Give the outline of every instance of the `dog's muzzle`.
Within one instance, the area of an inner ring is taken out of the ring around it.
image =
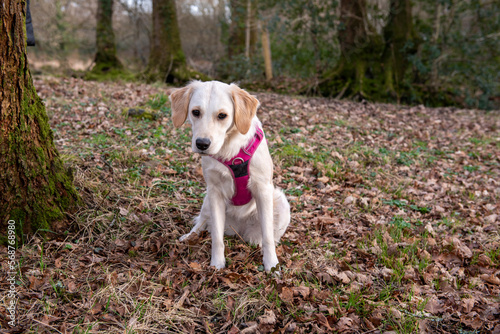
[[[199,150],[204,151],[208,149],[211,143],[210,139],[208,138],[197,138],[195,144],[196,142],[196,146]]]

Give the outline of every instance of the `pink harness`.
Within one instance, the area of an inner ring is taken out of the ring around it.
[[[248,188],[249,174],[249,165],[251,159],[264,137],[263,129],[262,131],[258,126],[254,137],[251,141],[245,148],[241,148],[237,155],[226,161],[215,158],[218,161],[228,167],[232,174],[235,185],[235,192],[231,200],[232,204],[236,206],[241,206],[250,202],[252,198],[252,194]]]

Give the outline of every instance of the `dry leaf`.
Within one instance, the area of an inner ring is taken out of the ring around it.
[[[326,184],[327,183],[331,180],[326,176],[324,176],[317,179],[317,180]]]
[[[351,318],[347,317],[341,317],[337,323],[336,326],[338,331],[343,332],[352,330],[351,329],[351,327],[353,323],[353,321]]]
[[[282,291],[279,296],[284,301],[288,303],[292,303],[293,301],[293,296],[294,294],[292,289],[287,287],[283,287],[282,290]]]
[[[297,287],[293,287],[292,289],[293,291],[293,295],[305,299],[309,296],[310,292],[310,288],[305,286],[301,286]]]
[[[354,204],[356,199],[352,196],[347,196],[349,197],[346,197],[344,201],[344,205]]]
[[[500,285],[500,278],[492,274],[491,275],[485,274],[484,274],[480,276],[482,280],[488,283],[496,285]]]
[[[196,271],[201,271],[202,269],[201,265],[199,263],[195,262],[190,262],[189,265],[190,268]]]
[[[331,328],[329,323],[326,317],[321,313],[317,313],[316,315],[317,321],[318,319],[319,324],[325,327],[330,331],[332,331],[332,328]]]
[[[428,312],[434,315],[442,312],[442,305],[438,298],[436,296],[432,296],[427,302],[424,309]]]
[[[273,311],[271,310],[265,310],[265,314],[259,317],[258,318],[259,323],[265,325],[274,325],[276,322],[276,317]]]
[[[125,216],[127,216],[129,213],[130,212],[126,209],[122,207],[119,207],[119,211],[120,215]]]
[[[474,306],[476,300],[473,298],[465,298],[463,299],[462,300],[462,305],[464,309],[464,312],[467,313],[471,312],[471,311]]]
[[[485,223],[489,224],[493,224],[497,219],[498,215],[496,214],[491,214],[493,215],[486,216],[484,219]]]

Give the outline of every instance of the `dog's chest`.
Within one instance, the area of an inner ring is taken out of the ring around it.
[[[228,168],[219,162],[214,159],[207,157],[203,157],[202,162],[203,172],[204,178],[207,184],[207,191],[210,191],[210,188],[217,188],[217,192],[218,190],[225,199],[230,199],[234,196],[235,188],[233,177],[231,173]]]

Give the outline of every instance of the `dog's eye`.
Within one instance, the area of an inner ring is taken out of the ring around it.
[[[218,119],[223,120],[221,119],[225,119],[227,116],[227,114],[221,113],[218,114]]]
[[[197,109],[193,110],[192,109],[192,113],[195,117],[199,117],[200,115],[200,110],[195,110]]]

